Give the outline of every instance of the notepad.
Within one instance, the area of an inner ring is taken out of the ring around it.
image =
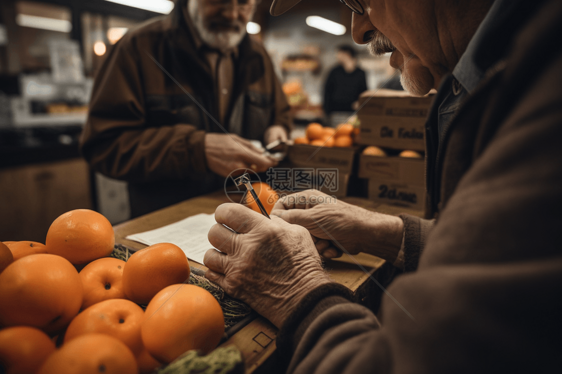
[[[160,243],[171,243],[176,245],[181,248],[189,259],[202,264],[204,256],[207,250],[215,248],[210,243],[207,238],[210,228],[216,223],[214,214],[198,214],[172,224],[153,230],[127,236],[126,239],[149,245]]]

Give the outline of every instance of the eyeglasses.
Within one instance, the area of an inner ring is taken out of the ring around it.
[[[364,14],[364,9],[362,5],[360,4],[358,0],[340,0],[341,3],[345,5],[353,12],[357,14],[362,15]]]

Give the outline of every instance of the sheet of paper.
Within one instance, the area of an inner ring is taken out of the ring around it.
[[[207,236],[210,229],[216,222],[213,214],[198,214],[175,223],[153,230],[127,236],[127,239],[149,245],[166,242],[174,244],[181,248],[189,259],[202,264],[205,253],[208,249],[214,248],[208,240]]]

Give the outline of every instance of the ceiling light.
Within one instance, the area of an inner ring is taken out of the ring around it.
[[[174,2],[167,0],[105,0],[115,3],[127,6],[141,9],[163,14],[169,14],[174,7]]]
[[[107,32],[107,37],[109,41],[112,45],[116,43],[121,39],[128,30],[128,28],[124,27],[111,27]]]
[[[105,43],[101,41],[96,41],[98,42],[95,42],[93,47],[94,51],[94,53],[98,56],[103,56],[106,52],[107,49]]]
[[[306,24],[311,27],[336,35],[344,35],[346,32],[346,28],[345,26],[319,16],[308,16],[306,19]]]
[[[246,29],[249,34],[259,34],[261,30],[261,26],[257,23],[253,22],[248,22]]]
[[[56,19],[22,14],[18,14],[16,17],[16,23],[20,26],[40,29],[59,32],[68,33],[72,30],[72,24],[67,20]]]

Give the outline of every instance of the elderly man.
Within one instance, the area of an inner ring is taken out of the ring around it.
[[[97,76],[90,106],[90,113],[81,143],[83,155],[95,170],[110,177],[128,181],[132,215],[137,216],[222,187],[226,176],[236,169],[250,167],[257,171],[264,171],[275,164],[274,160],[266,157],[246,139],[256,139],[266,143],[286,139],[290,124],[289,108],[269,57],[262,45],[246,35],[246,26],[255,11],[256,0],[179,0],[170,15],[150,21],[125,35],[117,44]]]
[[[562,47],[558,39],[562,32],[562,2],[555,0],[479,0],[465,1],[429,0],[341,0],[353,10],[352,34],[355,42],[368,43],[374,52],[393,52],[390,64],[402,70],[405,88],[420,95],[437,86],[442,99],[466,96],[453,118],[440,129],[439,109],[444,101],[436,101],[427,125],[429,210],[434,222],[403,215],[397,218],[369,212],[341,202],[332,205],[312,204],[312,199],[279,201],[270,220],[232,203],[223,205],[216,210],[217,225],[209,233],[210,242],[222,252],[210,251],[206,254],[207,277],[247,303],[281,329],[276,345],[290,364],[290,373],[562,373],[562,321],[562,243],[557,233],[562,225],[562,146]],[[368,309],[351,302],[346,288],[332,282],[322,268],[318,251],[331,258],[339,251],[350,253],[366,252],[383,257],[397,265],[405,272],[393,281],[383,299],[379,319]],[[272,13],[284,12],[299,0],[273,0]],[[234,234],[219,224],[225,224],[239,233]]]

